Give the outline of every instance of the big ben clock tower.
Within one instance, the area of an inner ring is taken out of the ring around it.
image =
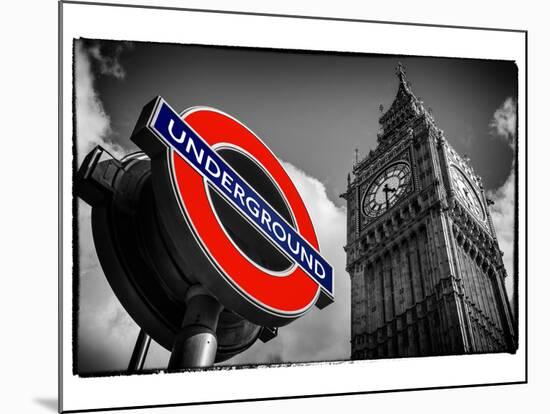
[[[421,101],[413,94],[401,63],[396,72],[399,79],[398,92],[392,105],[380,118],[381,131],[378,136],[378,147],[353,166],[353,180],[349,175],[347,191],[341,196],[347,200],[347,270],[351,278],[351,341],[352,359],[515,351],[516,345],[511,309],[504,287],[505,270],[480,177],[476,175],[468,160],[458,155],[452,148]]]

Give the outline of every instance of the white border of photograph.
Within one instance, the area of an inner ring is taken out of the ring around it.
[[[62,210],[63,260],[61,270],[63,289],[62,301],[63,321],[61,341],[63,351],[61,363],[62,380],[60,400],[63,410],[85,410],[97,408],[176,404],[326,394],[333,394],[479,384],[520,382],[525,380],[525,238],[525,37],[524,33],[404,25],[291,18],[73,4],[64,3],[61,45],[62,61],[62,152]],[[519,216],[519,348],[516,354],[494,354],[310,364],[290,367],[222,370],[168,374],[81,378],[72,374],[72,247],[72,188],[71,165],[73,123],[72,112],[72,59],[73,39],[80,37],[121,40],[313,50],[512,60],[518,65]]]

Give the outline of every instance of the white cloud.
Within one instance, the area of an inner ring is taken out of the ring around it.
[[[101,145],[114,155],[119,156],[124,154],[123,148],[113,142],[108,138],[112,132],[110,124],[110,120],[104,109],[103,105],[94,88],[95,79],[91,67],[91,56],[89,51],[84,48],[81,41],[75,41],[75,90],[76,124],[76,134],[78,161],[80,163],[86,154],[97,145]]]
[[[489,193],[489,197],[496,203],[490,207],[491,216],[497,235],[499,246],[504,253],[503,257],[504,265],[508,275],[506,279],[506,287],[509,298],[513,297],[513,281],[515,277],[513,262],[514,255],[515,221],[515,173],[512,171],[503,185],[495,191]]]
[[[508,177],[502,186],[496,190],[488,193],[489,198],[496,203],[490,207],[491,217],[492,218],[500,248],[504,252],[503,259],[508,276],[506,280],[506,287],[509,298],[513,298],[513,284],[515,277],[513,263],[514,254],[515,202],[515,166],[513,165]],[[498,139],[502,139],[515,150],[516,130],[516,100],[509,96],[495,112],[492,120],[489,124],[492,130],[492,134]]]
[[[513,97],[508,97],[496,111],[490,124],[492,134],[497,137],[504,140],[515,150],[516,129],[517,124],[516,101]]]
[[[318,180],[309,176],[291,164],[283,162],[284,167],[304,200],[314,225],[319,242],[321,252],[333,267],[335,272],[335,302],[321,310],[314,308],[303,317],[280,329],[277,337],[265,344],[259,341],[248,350],[229,360],[226,364],[240,364],[274,362],[286,362],[342,360],[350,358],[350,283],[349,276],[345,270],[345,253],[343,249],[346,237],[346,213],[343,208],[339,208],[328,198],[325,186]]]

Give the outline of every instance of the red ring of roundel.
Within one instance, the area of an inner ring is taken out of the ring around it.
[[[276,312],[290,315],[301,313],[312,305],[320,288],[298,265],[288,276],[277,277],[265,272],[255,266],[237,250],[219,224],[213,212],[213,207],[208,198],[202,176],[195,170],[179,155],[172,151],[173,177],[189,219],[204,248],[218,264],[228,278],[249,298],[259,306],[266,307]],[[211,146],[221,143],[228,143],[243,149],[254,157],[269,173],[278,185],[293,213],[300,233],[314,248],[318,249],[318,244],[312,222],[303,201],[291,180],[277,159],[259,138],[243,125],[231,117],[211,109],[197,109],[183,115],[183,119]]]

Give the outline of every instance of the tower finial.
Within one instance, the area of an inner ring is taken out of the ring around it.
[[[359,160],[358,153],[359,152],[358,148],[355,148],[354,153],[355,151],[355,165],[357,165]]]
[[[398,62],[396,69],[396,74],[402,83],[406,84],[406,77],[405,68],[401,62]]]

